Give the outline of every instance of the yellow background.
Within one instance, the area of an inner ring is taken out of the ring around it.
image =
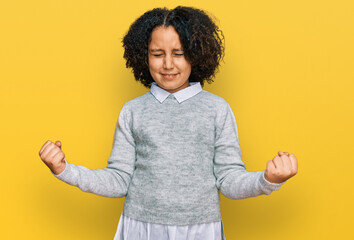
[[[203,88],[222,97],[229,102],[236,116],[243,159],[249,171],[260,171],[266,169],[266,162],[274,157],[279,149],[295,154],[299,162],[299,173],[271,195],[241,200],[221,199],[222,215],[227,239],[354,239],[352,223],[353,211],[353,169],[354,69],[354,5],[352,1],[309,0],[287,1],[281,0],[229,1],[170,1],[56,0],[9,1],[1,0],[0,5],[0,93],[1,204],[0,239],[113,239],[125,199],[107,198],[84,192],[55,178],[39,158],[38,151],[47,140],[60,140],[68,162],[94,169],[105,167],[111,151],[115,126],[120,109],[124,103],[149,91],[134,79],[130,69],[126,69],[121,40],[132,22],[146,11],[155,7],[184,5],[202,8],[215,16],[225,36],[226,55],[214,83]]]

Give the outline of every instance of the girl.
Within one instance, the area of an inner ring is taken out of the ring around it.
[[[126,197],[123,212],[120,218],[115,239],[183,239],[216,240],[225,239],[220,212],[219,190],[227,197],[234,199],[248,198],[278,190],[283,183],[297,173],[297,160],[293,154],[280,152],[272,160],[268,161],[266,170],[258,172],[247,172],[243,162],[239,145],[236,121],[229,104],[223,98],[201,89],[205,81],[211,83],[220,62],[224,55],[223,34],[204,11],[190,7],[179,6],[174,9],[156,8],[146,12],[133,23],[123,40],[125,64],[133,69],[135,79],[151,90],[150,91],[125,103],[120,111],[115,131],[113,147],[107,168],[93,170],[67,162],[59,141],[53,143],[49,141],[44,144],[39,153],[40,157],[58,179],[78,187],[83,191],[109,197]]]

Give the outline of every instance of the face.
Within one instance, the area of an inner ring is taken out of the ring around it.
[[[191,64],[185,59],[183,50],[179,39],[179,35],[172,26],[167,27],[159,26],[153,30],[150,43],[148,47],[148,58],[150,74],[158,85],[158,86],[171,93],[173,93],[189,86],[189,78],[191,71]]]

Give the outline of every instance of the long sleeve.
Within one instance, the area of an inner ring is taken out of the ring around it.
[[[221,193],[227,197],[233,199],[242,199],[257,196],[263,194],[269,195],[273,190],[278,190],[283,183],[272,183],[266,180],[264,177],[265,170],[258,172],[248,172],[242,160],[242,153],[239,145],[237,125],[235,117],[229,104],[227,103],[224,112],[226,113],[219,117],[219,121],[220,123],[216,130],[215,150],[214,161],[214,173],[216,177],[216,184],[218,189],[220,189]]]
[[[113,197],[117,198],[126,196],[128,187],[129,186],[135,165],[135,144],[131,129],[130,113],[125,104],[120,111],[115,130],[113,148],[109,158],[107,167],[103,169],[98,169],[92,170],[85,167],[67,163],[65,158],[66,166],[64,171],[58,175],[52,174],[57,178],[71,185],[76,186],[85,192],[88,192],[107,197]]]

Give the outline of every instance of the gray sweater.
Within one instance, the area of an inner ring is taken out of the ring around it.
[[[228,103],[221,97],[204,90],[201,91],[184,101],[178,102],[174,95],[170,94],[163,102],[159,102],[150,91],[125,103],[120,111],[116,127],[112,152],[108,160],[107,168],[91,170],[83,166],[77,166],[67,162],[65,170],[55,177],[71,185],[79,187],[82,191],[89,192],[103,196],[117,198],[126,196],[123,214],[131,218],[146,222],[175,225],[185,225],[221,221],[219,189],[227,198],[238,199],[253,197],[263,194],[270,194],[273,190],[278,190],[283,183],[277,184],[268,182],[264,177],[264,171],[256,172],[247,172],[243,162],[238,137],[238,132],[235,117]]]

